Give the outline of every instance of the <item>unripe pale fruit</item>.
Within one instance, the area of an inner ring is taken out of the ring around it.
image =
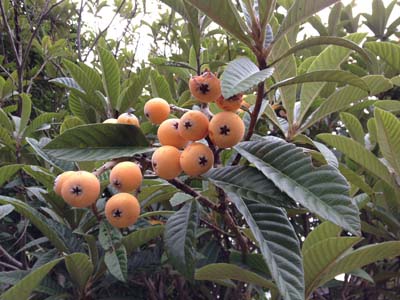
[[[226,99],[221,95],[216,101],[217,106],[222,109],[226,111],[231,111],[235,112],[236,111],[241,107],[242,101],[243,96],[240,93],[239,95],[235,95],[227,99]]]
[[[147,101],[144,106],[144,113],[147,118],[154,124],[160,124],[167,119],[170,113],[170,107],[167,101],[161,98],[154,98]]]
[[[209,136],[213,143],[220,148],[227,148],[231,147],[235,145],[241,141],[244,135],[245,129],[244,123],[239,116],[232,112],[221,112],[215,115],[214,115],[210,122],[209,127]]]
[[[192,176],[198,176],[208,171],[213,165],[214,161],[214,157],[213,153],[207,145],[197,142],[191,144],[187,147],[185,149],[181,154],[180,159],[180,163],[183,170],[187,175]]]
[[[132,195],[128,193],[118,193],[113,196],[106,202],[105,209],[105,214],[108,221],[111,225],[118,228],[123,228],[135,224],[140,214],[140,206],[137,198]]]
[[[221,84],[220,80],[216,76],[216,75],[209,71],[205,71],[202,75],[192,77],[189,81],[189,88],[192,95],[199,101],[207,103],[212,102],[219,98],[221,94]]]
[[[172,146],[162,146],[155,151],[152,156],[152,163],[153,169],[157,175],[161,178],[169,180],[174,178],[178,176],[182,171],[180,164],[180,151],[176,148]]]
[[[185,113],[180,119],[178,127],[179,133],[182,137],[188,140],[192,141],[196,141],[202,139],[206,137],[208,133],[208,129],[209,121],[207,117],[203,113],[199,111],[192,110]]]
[[[65,181],[62,185],[61,192],[63,200],[72,206],[77,207],[87,207],[95,203],[98,198],[100,194],[100,183],[96,176],[90,172],[84,171],[77,171],[68,178]]]
[[[126,161],[117,164],[113,168],[110,173],[110,183],[117,189],[121,192],[131,192],[137,189],[141,185],[142,181],[142,175],[140,167],[135,163]]]
[[[106,120],[102,122],[106,124],[108,123],[110,124],[114,124],[118,123],[118,120],[114,118],[108,118],[110,119],[106,119]]]
[[[117,123],[124,124],[133,125],[137,127],[140,127],[139,121],[137,117],[132,113],[128,112],[127,112],[120,115],[117,120]]]
[[[179,149],[183,148],[187,145],[188,141],[188,140],[182,137],[179,133],[179,119],[168,119],[161,123],[161,124],[158,129],[157,134],[159,141],[162,145],[168,145],[173,146]]]
[[[57,195],[61,196],[61,190],[64,183],[69,177],[75,173],[74,171],[67,171],[62,173],[55,178],[54,185],[54,191]]]

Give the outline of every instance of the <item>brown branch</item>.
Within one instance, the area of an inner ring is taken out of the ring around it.
[[[7,30],[12,48],[17,61],[17,65],[20,65],[21,63],[18,53],[18,51],[15,42],[13,33],[7,19],[3,5],[3,1],[1,0],[0,3],[0,7],[1,13],[5,27],[7,28]]]
[[[78,12],[78,16],[77,35],[77,44],[78,60],[81,61],[82,61],[82,57],[81,40],[81,35],[82,21],[82,17],[83,9],[86,4],[84,0],[81,0],[80,4],[80,8]]]
[[[173,111],[183,114],[189,111],[191,110],[189,109],[181,108],[181,107],[171,104],[170,105],[170,109]]]

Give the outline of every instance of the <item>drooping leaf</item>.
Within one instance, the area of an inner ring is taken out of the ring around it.
[[[389,112],[376,108],[374,114],[375,114],[377,133],[377,137],[380,149],[384,157],[388,162],[398,176],[400,176],[400,120],[396,116]]]
[[[127,277],[128,262],[126,249],[123,245],[119,245],[119,246],[113,249],[106,252],[105,254],[104,261],[110,273],[116,278],[121,281],[125,282]]]
[[[169,259],[175,268],[186,277],[190,279],[194,278],[195,265],[196,259],[196,233],[199,220],[199,204],[194,200],[186,203],[182,208],[169,218],[165,226],[164,237],[165,245],[168,256]]]
[[[108,100],[112,108],[116,108],[118,102],[118,98],[120,93],[120,72],[118,64],[111,52],[106,49],[102,47],[98,47],[97,49],[99,56],[100,63],[102,74],[103,86]]]
[[[34,119],[30,123],[25,130],[23,135],[24,137],[29,136],[45,124],[52,123],[62,118],[64,114],[62,113],[43,113],[38,116]]]
[[[27,94],[20,94],[19,96],[21,97],[22,101],[22,107],[21,116],[18,133],[20,137],[21,136],[22,136],[23,131],[25,130],[28,123],[30,119],[31,111],[32,107],[32,103],[29,95]]]
[[[75,127],[66,131],[47,144],[43,149],[46,153],[54,157],[65,160],[78,161],[90,161],[103,160],[126,156],[131,156],[137,153],[141,153],[149,150],[147,141],[140,129],[133,125],[117,124],[90,124]]]
[[[84,91],[77,83],[73,78],[69,77],[60,77],[56,78],[49,80],[49,82],[54,83],[63,87],[69,88],[70,89],[74,89],[78,91],[79,92],[83,93]]]
[[[66,267],[70,275],[72,280],[73,280],[77,283],[81,290],[83,290],[86,284],[93,272],[94,267],[90,259],[86,254],[82,253],[74,253],[65,257],[65,261]]]
[[[389,42],[385,42],[379,41],[381,42],[368,42],[364,44],[364,47],[368,49],[378,56],[387,63],[393,68],[397,71],[400,72],[400,46],[394,43]]]
[[[362,125],[358,119],[352,114],[344,112],[343,112],[341,113],[340,114],[340,118],[345,125],[351,137],[362,145],[364,145],[364,136],[365,134]]]
[[[349,187],[347,182],[337,169],[331,166],[327,165],[316,168],[312,165],[311,158],[293,144],[288,143],[281,139],[271,136],[258,141],[244,142],[235,147],[238,152],[253,164],[269,179],[280,189],[309,210],[357,235],[360,233],[360,224],[359,213],[357,207],[353,205],[349,196]]]
[[[264,278],[256,273],[245,269],[233,264],[223,263],[216,263],[214,264],[208,264],[201,268],[196,270],[195,277],[196,280],[206,280],[210,281],[225,280],[236,280],[248,283],[253,284],[269,289],[276,289],[275,284],[271,281]]]
[[[234,60],[228,64],[223,74],[221,82],[222,93],[225,99],[229,98],[237,94],[242,93],[250,89],[259,83],[262,82],[272,75],[275,69],[271,68],[265,69],[260,71],[258,67],[248,58],[244,57],[241,57]]]
[[[128,235],[123,237],[122,242],[126,249],[128,255],[135,249],[145,244],[151,240],[156,238],[162,234],[164,230],[164,226],[162,225],[156,225],[158,226],[153,226],[144,228],[133,232]]]

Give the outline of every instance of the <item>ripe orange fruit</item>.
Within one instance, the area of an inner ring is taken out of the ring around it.
[[[135,163],[129,161],[125,161],[119,163],[112,168],[110,175],[110,183],[117,189],[121,192],[131,192],[136,189],[141,185],[142,181],[142,175],[140,167]]]
[[[192,141],[196,141],[206,137],[208,133],[208,129],[209,121],[207,117],[203,113],[199,111],[192,110],[185,113],[180,119],[178,127],[179,133],[182,137],[188,140]]]
[[[182,170],[180,164],[180,151],[176,148],[172,146],[162,146],[155,151],[152,156],[152,165],[155,172],[158,177],[169,180],[175,178],[180,174]]]
[[[131,112],[127,112],[120,115],[117,120],[117,123],[123,124],[127,124],[137,126],[135,127],[140,127],[139,121],[137,117],[132,113]]]
[[[106,124],[108,123],[113,124],[118,123],[118,120],[114,118],[108,118],[110,119],[106,119],[106,120],[102,122]]]
[[[216,75],[209,71],[205,71],[202,75],[192,77],[189,81],[189,88],[192,95],[197,99],[202,102],[212,102],[219,98],[221,94],[221,84],[220,79],[217,78]]]
[[[214,157],[213,153],[207,145],[197,142],[191,144],[187,147],[185,149],[181,154],[180,159],[180,163],[183,170],[187,175],[192,176],[198,176],[208,171],[213,165],[214,161]]]
[[[188,140],[184,138],[180,135],[178,130],[179,124],[179,119],[168,119],[161,123],[161,124],[158,129],[157,134],[159,141],[162,145],[168,145],[173,146],[179,149],[180,149],[186,146],[188,142]]]
[[[100,194],[100,183],[96,176],[90,172],[84,171],[77,171],[68,178],[65,181],[62,185],[61,192],[63,200],[72,206],[77,207],[87,207],[95,203],[98,198]]]
[[[161,98],[152,98],[145,103],[144,108],[144,113],[147,118],[154,124],[160,124],[165,120],[167,119],[170,113],[170,107],[167,101]]]
[[[69,178],[69,177],[75,173],[74,171],[67,171],[62,173],[55,178],[54,185],[54,191],[57,195],[61,196],[61,191],[63,183],[64,185],[65,180]]]
[[[238,94],[226,99],[221,95],[216,101],[217,106],[222,109],[226,111],[236,111],[241,107],[243,95],[242,94]]]
[[[210,138],[214,144],[220,148],[227,148],[231,147],[235,145],[242,140],[245,130],[244,122],[242,120],[239,116],[232,112],[220,112],[213,117],[210,122],[209,127],[209,134]]]
[[[132,195],[128,193],[118,193],[113,196],[106,202],[105,209],[105,214],[108,221],[111,225],[118,228],[123,228],[135,224],[140,214],[140,206],[137,198]]]

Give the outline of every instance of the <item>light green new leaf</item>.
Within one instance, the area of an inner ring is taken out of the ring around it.
[[[384,110],[389,111],[393,113],[399,113],[400,111],[400,101],[396,100],[379,100],[374,103],[374,106]]]
[[[400,120],[396,116],[389,112],[376,108],[374,113],[375,115],[377,131],[377,138],[381,152],[382,152],[383,156],[388,162],[398,176],[400,176]]]
[[[270,68],[266,69],[260,71],[258,67],[247,57],[241,57],[234,60],[228,64],[222,76],[221,84],[222,94],[226,100],[227,99],[237,94],[242,93],[250,89],[259,83],[264,81],[272,75],[274,71],[274,68]]]
[[[357,208],[350,200],[348,183],[336,168],[326,165],[317,168],[313,166],[310,156],[304,154],[302,150],[294,145],[276,137],[270,136],[257,141],[243,142],[234,148],[250,162],[254,164],[257,168],[281,190],[287,194],[294,200],[299,203],[312,212],[357,235],[360,235],[360,225],[359,212]]]
[[[164,230],[164,226],[162,225],[156,225],[158,226],[145,227],[147,228],[139,229],[131,233],[126,236],[123,237],[122,242],[126,249],[128,255],[134,250],[140,246],[145,244],[151,240],[156,238],[162,234]]]
[[[397,71],[400,72],[400,46],[394,43],[388,42],[368,42],[364,44],[364,47],[368,49],[378,56],[383,60],[386,62]]]
[[[102,75],[103,86],[107,97],[111,107],[115,109],[117,105],[120,92],[120,72],[118,64],[115,58],[111,52],[104,48],[98,47],[98,51]]]
[[[33,291],[41,282],[44,278],[54,267],[56,265],[63,259],[61,258],[54,260],[45,264],[38,268],[32,271],[15,285],[0,296],[0,300],[9,300],[24,299],[28,299]]]
[[[85,124],[80,118],[72,116],[67,116],[62,123],[60,127],[60,134],[64,133],[67,130]]]
[[[79,286],[82,291],[85,288],[86,284],[93,272],[94,267],[90,259],[86,254],[82,253],[74,253],[65,257],[65,261],[66,267],[70,275],[72,280],[76,282]]]
[[[325,221],[319,225],[313,230],[311,232],[306,238],[302,246],[302,251],[303,255],[309,249],[316,244],[326,239],[331,238],[338,237],[340,234],[342,230],[340,227],[328,221]]]
[[[338,1],[339,0],[315,0],[311,2],[308,0],[296,0],[294,4],[289,9],[286,16],[283,21],[277,34],[275,40],[277,41],[282,37],[293,27],[299,24],[316,13],[325,8]]]
[[[229,197],[243,216],[249,226],[251,231],[258,243],[260,250],[279,291],[284,300],[299,300],[304,299],[304,288],[303,267],[300,253],[299,242],[285,211],[281,208],[254,201],[250,199],[242,198],[235,193],[227,192]]]
[[[196,234],[200,216],[200,208],[197,202],[194,200],[186,203],[182,208],[169,218],[165,226],[164,237],[165,245],[169,260],[178,271],[187,278],[192,279],[194,278],[195,265],[196,261]]]
[[[344,112],[340,113],[340,118],[346,127],[349,132],[350,136],[356,141],[360,143],[362,145],[364,145],[364,136],[365,134],[362,126],[359,120],[352,114]]]
[[[317,137],[327,144],[341,152],[373,174],[375,176],[383,180],[391,186],[395,186],[394,181],[386,166],[371,152],[363,146],[357,142],[347,137],[330,134],[326,133],[324,134],[319,134]]]
[[[345,166],[344,164],[340,164],[339,167],[340,172],[343,174],[348,181],[370,195],[374,193],[374,191],[370,186],[370,185],[366,183],[364,178]]]
[[[256,273],[245,269],[233,264],[223,263],[217,263],[213,264],[209,264],[201,268],[196,270],[195,275],[195,279],[198,280],[219,281],[220,280],[236,280],[252,284],[269,289],[276,289],[276,285],[271,281],[264,278]]]
[[[211,0],[184,0],[195,6],[216,23],[224,29],[246,45],[251,48],[252,46],[252,42],[250,38],[245,31],[246,26],[244,23],[237,10],[232,3],[231,0],[217,0],[219,1]]]

